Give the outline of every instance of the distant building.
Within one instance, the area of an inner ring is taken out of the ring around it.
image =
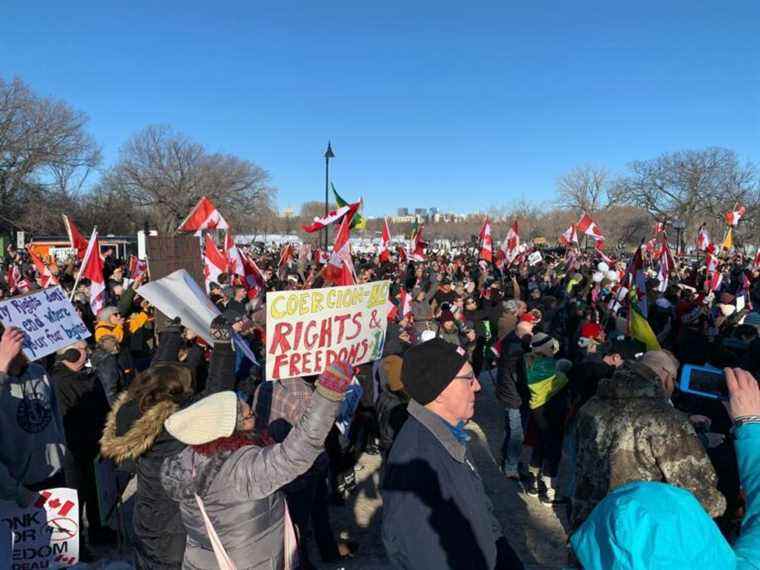
[[[415,208],[414,213],[415,215],[420,216],[427,216],[428,211],[424,208]]]
[[[288,218],[292,218],[295,214],[294,209],[290,207],[282,209],[281,212],[281,217]]]
[[[407,208],[398,208],[398,209],[397,213],[398,217],[402,217],[409,216],[409,209]]]
[[[435,216],[440,213],[440,212],[439,208],[435,207],[431,207],[428,212],[431,217]]]

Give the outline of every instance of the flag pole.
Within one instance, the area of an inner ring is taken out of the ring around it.
[[[90,242],[88,245],[88,249],[83,259],[77,276],[73,287],[70,293],[69,298],[70,303],[75,293],[83,271],[88,261],[94,246],[94,238],[97,234],[97,226],[94,226]]]

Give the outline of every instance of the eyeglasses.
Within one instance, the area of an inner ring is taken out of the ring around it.
[[[477,381],[477,377],[473,374],[469,374],[469,375],[460,376],[456,376],[452,379],[457,380],[462,380],[467,381],[469,386],[473,387]]]

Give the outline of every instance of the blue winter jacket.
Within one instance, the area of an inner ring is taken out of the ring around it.
[[[690,492],[674,486],[657,482],[635,482],[624,485],[611,492],[593,511],[585,522],[571,538],[573,550],[585,570],[640,570],[665,569],[760,570],[760,424],[746,424],[737,428],[735,444],[741,483],[747,497],[747,511],[742,523],[740,535],[732,549],[719,530]]]

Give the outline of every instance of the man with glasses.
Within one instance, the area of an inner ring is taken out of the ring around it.
[[[395,567],[406,569],[433,568],[491,569],[498,568],[523,568],[506,540],[468,449],[469,435],[464,426],[474,416],[475,396],[481,387],[463,351],[438,337],[410,348],[403,356],[402,382],[411,399],[408,405],[409,416],[397,437],[390,452],[381,489],[384,504],[382,534],[387,554]]]
[[[575,432],[576,464],[577,471],[571,506],[571,526],[574,531],[582,524],[597,504],[618,486],[634,481],[660,481],[684,488],[692,492],[712,518],[720,516],[726,508],[725,499],[717,489],[717,475],[687,415],[675,410],[670,401],[676,382],[679,364],[675,357],[667,351],[649,351],[637,361],[625,362],[611,377],[600,382],[596,394],[579,410]]]

